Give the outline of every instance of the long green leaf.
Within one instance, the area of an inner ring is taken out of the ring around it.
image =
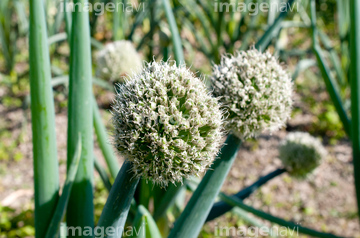
[[[57,203],[59,196],[59,176],[56,141],[55,126],[55,117],[53,93],[51,83],[50,61],[47,40],[47,36],[44,7],[42,0],[30,0],[30,34],[29,38],[30,72],[31,106],[33,141],[34,186],[35,188],[35,223],[36,237],[44,237]]]
[[[81,138],[79,134],[78,144],[77,142],[76,150],[74,154],[74,157],[69,168],[69,171],[67,175],[62,193],[58,202],[56,208],[54,215],[51,220],[50,224],[45,237],[48,238],[52,238],[57,236],[59,230],[60,224],[65,214],[65,212],[69,199],[73,184],[78,168],[81,156]]]
[[[336,86],[336,82],[331,73],[330,69],[325,60],[322,54],[322,50],[321,50],[320,46],[316,45],[314,47],[314,52],[317,59],[318,65],[321,71],[322,76],[325,82],[326,87],[332,101],[333,102],[337,112],[344,127],[345,132],[349,135],[350,135],[350,126],[351,122],[343,106],[343,104],[340,95],[338,91],[338,87]]]
[[[68,146],[67,150],[68,166],[69,167],[75,151],[77,136],[80,132],[82,142],[81,161],[71,193],[67,211],[67,225],[70,227],[79,227],[81,228],[94,226],[93,195],[93,179],[94,167],[93,144],[93,118],[92,105],[93,101],[92,90],[92,72],[89,25],[89,16],[88,12],[80,10],[89,2],[86,0],[75,0],[73,4],[78,5],[73,13],[72,24],[72,29],[70,45],[71,52],[70,59],[69,101],[68,116]]]
[[[260,187],[272,179],[282,174],[287,170],[284,169],[276,169],[276,170],[272,172],[267,175],[260,178],[254,183],[251,185],[243,189],[237,193],[233,195],[232,196],[232,197],[236,197],[243,200],[244,199],[248,197]],[[213,205],[211,210],[208,216],[206,221],[209,221],[214,219],[222,215],[228,211],[229,211],[233,208],[224,202],[220,201]]]
[[[177,65],[184,63],[184,58],[181,41],[180,35],[177,26],[173,12],[171,8],[169,0],[162,0],[163,5],[165,12],[170,28],[171,33],[172,35],[172,39],[174,47],[175,58],[177,63]]]
[[[193,194],[190,200],[179,218],[175,223],[175,225],[169,236],[170,238],[197,237],[209,213],[215,199],[218,194],[229,171],[237,155],[237,152],[242,141],[233,135],[229,135],[225,143],[226,144],[221,150],[220,157],[216,159],[212,166],[207,172],[199,185]]]
[[[99,161],[94,156],[94,165],[96,170],[99,174],[100,177],[103,182],[104,185],[106,189],[110,192],[112,185],[111,185],[109,177],[106,171],[101,165]]]
[[[139,204],[134,220],[134,225],[133,236],[131,237],[138,238],[142,237],[153,238],[160,238],[162,237],[156,223],[150,213],[144,206],[140,205]]]
[[[275,223],[288,228],[288,229],[305,234],[316,237],[325,238],[337,238],[339,237],[329,233],[324,233],[313,230],[309,228],[303,227],[299,225],[292,222],[289,222],[282,219],[256,209],[249,206],[243,203],[241,199],[225,195],[226,194],[220,193],[220,198],[227,203],[232,206],[236,206],[241,208],[242,209],[271,222]]]
[[[355,183],[357,198],[358,209],[360,215],[360,44],[359,46],[360,38],[360,23],[359,25],[360,17],[360,0],[350,0],[351,6],[351,25],[350,35],[351,55],[351,93],[351,103],[352,121],[351,136],[353,148],[353,155],[354,171]]]
[[[110,191],[110,193],[106,203],[99,220],[98,225],[105,230],[109,227],[115,228],[116,232],[112,235],[109,234],[107,237],[121,237],[130,207],[139,179],[134,177],[134,174],[131,170],[131,162],[125,161],[120,170]]]
[[[93,110],[94,126],[98,142],[103,154],[111,175],[113,179],[115,179],[119,171],[120,166],[115,156],[113,149],[110,144],[110,142],[107,135],[106,129],[102,121],[99,109],[97,104],[95,98],[93,98]]]

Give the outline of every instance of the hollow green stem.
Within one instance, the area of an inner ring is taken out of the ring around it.
[[[30,72],[31,108],[33,140],[34,187],[35,193],[35,223],[36,237],[44,237],[52,216],[55,210],[59,195],[59,176],[56,141],[55,126],[55,117],[53,93],[51,83],[50,60],[47,39],[47,34],[45,16],[43,1],[39,0],[30,0],[30,33],[29,38]]]
[[[125,161],[120,171],[117,176],[115,181],[112,187],[107,201],[101,215],[98,223],[98,227],[102,227],[105,231],[108,227],[113,227],[116,232],[112,235],[106,237],[121,237],[130,207],[136,188],[139,182],[139,178],[135,178],[134,174],[131,170],[131,162]]]
[[[241,140],[233,135],[229,135],[225,143],[225,145],[221,150],[220,157],[215,160],[215,161],[204,177],[192,196],[178,220],[175,222],[175,226],[171,231],[169,238],[178,237],[178,238],[189,237],[197,237],[209,213],[215,199],[218,194],[229,171],[237,155],[237,152],[241,144]]]

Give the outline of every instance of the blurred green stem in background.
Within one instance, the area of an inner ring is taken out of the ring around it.
[[[353,156],[354,170],[356,193],[357,197],[358,211],[360,208],[360,0],[350,0],[350,17],[351,21],[350,26],[350,32],[351,62],[350,67],[351,99],[352,125],[351,132],[351,136],[353,148]]]
[[[101,117],[99,109],[96,101],[94,97],[93,100],[93,114],[94,126],[98,142],[103,154],[109,170],[112,178],[115,179],[119,171],[120,167],[110,142],[108,138],[107,132]]]
[[[177,65],[181,65],[181,64],[185,63],[184,57],[181,40],[179,32],[172,9],[171,8],[169,0],[162,0],[163,5],[170,29],[172,37],[173,44],[174,50],[175,58]]]
[[[124,34],[122,24],[123,23],[122,18],[123,14],[125,14],[126,13],[122,11],[122,7],[123,1],[121,0],[114,0],[115,8],[114,12],[113,13],[113,41],[117,41],[122,39],[124,38]]]
[[[55,117],[53,93],[51,83],[50,60],[47,41],[47,31],[43,1],[39,0],[30,0],[30,34],[29,38],[30,72],[31,106],[33,141],[34,187],[35,185],[35,223],[36,237],[44,237],[57,203],[59,196],[59,176],[57,152],[55,126]]]

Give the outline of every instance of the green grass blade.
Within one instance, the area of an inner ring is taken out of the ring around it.
[[[263,223],[259,220],[253,217],[249,216],[249,213],[242,209],[238,207],[234,207],[231,212],[243,220],[247,223],[254,226],[261,228],[263,227],[267,227],[267,225]],[[269,237],[279,237],[275,234],[276,233],[272,231],[270,227],[268,227],[269,233]]]
[[[314,66],[318,63],[315,60],[311,59],[302,59],[304,60],[300,60],[295,69],[294,73],[292,75],[292,81],[295,81],[297,77],[298,77],[300,73],[304,71],[310,67]]]
[[[115,11],[113,11],[113,27],[112,25],[113,33],[113,41],[117,41],[123,38],[123,30],[120,24],[121,24],[121,16],[122,18],[121,6],[118,10],[116,7],[119,3],[120,7],[122,3],[122,0],[114,0],[115,7]]]
[[[173,40],[175,59],[178,65],[184,63],[184,58],[181,41],[180,35],[178,30],[174,15],[172,10],[170,4],[169,0],[162,0],[163,5],[170,29],[172,36],[172,42]]]
[[[315,44],[314,48],[314,52],[316,56],[318,64],[325,82],[326,87],[332,101],[333,102],[337,112],[344,127],[345,132],[349,135],[350,133],[350,125],[351,123],[349,118],[343,106],[343,104],[340,95],[336,86],[336,84],[335,80],[332,75],[329,67],[325,61],[324,56],[323,58],[321,47]]]
[[[352,129],[351,127],[352,134],[351,136],[353,148],[353,156],[354,170],[355,184],[357,197],[357,201],[359,212],[360,210],[360,93],[360,44],[359,46],[360,38],[360,23],[359,25],[360,17],[360,0],[350,0],[351,6],[351,25],[350,32],[351,58],[351,71],[350,75],[351,79],[351,101],[352,123]]]
[[[232,197],[236,197],[243,200],[244,199],[248,197],[259,188],[266,183],[272,179],[282,174],[287,170],[284,169],[278,169],[258,179],[256,182],[249,186],[243,189],[237,193],[233,195],[232,196]],[[210,221],[218,217],[231,210],[233,208],[226,203],[221,201],[214,204],[208,216],[206,221]]]
[[[112,185],[111,185],[109,177],[106,171],[101,165],[99,161],[94,156],[94,165],[97,172],[98,172],[101,179],[102,180],[105,187],[109,192],[110,190]]]
[[[162,237],[160,232],[156,224],[156,223],[150,213],[144,206],[140,205],[139,204],[134,220],[134,228],[133,236],[131,236],[135,238],[143,237],[156,238],[160,238]]]
[[[209,7],[204,4],[202,0],[196,0],[197,5],[199,5],[204,12],[206,17],[208,18],[211,25],[211,26],[215,26],[216,25],[216,21],[214,15],[215,15],[214,6]]]
[[[243,203],[242,200],[234,197],[228,196],[222,193],[220,193],[220,198],[231,206],[238,207],[257,216],[269,221],[286,227],[291,230],[293,230],[296,235],[297,230],[300,233],[306,234],[314,237],[327,238],[338,238],[338,237],[332,234],[319,232],[299,225],[292,222],[289,222],[277,217],[276,217],[264,212],[251,207]]]
[[[141,11],[139,12],[138,12],[132,25],[131,28],[130,32],[127,37],[128,40],[132,41],[133,36],[138,25],[142,24],[142,23],[144,19],[149,12],[147,11]],[[147,5],[150,9],[150,5],[155,3],[155,1],[152,1]]]
[[[131,162],[125,161],[120,170],[110,191],[110,193],[104,208],[101,215],[98,223],[98,227],[104,228],[105,231],[108,227],[112,227],[116,230],[115,234],[107,236],[108,238],[113,237],[121,237],[130,207],[137,185],[139,181],[139,178],[134,178],[134,175],[131,170]]]
[[[107,132],[105,127],[102,121],[99,109],[96,101],[94,97],[93,100],[93,110],[94,126],[98,142],[103,154],[112,178],[115,179],[119,171],[120,167],[112,147],[108,138]]]
[[[53,93],[51,84],[50,60],[47,39],[47,34],[43,1],[41,0],[30,0],[30,34],[29,38],[30,72],[31,107],[33,139],[34,175],[35,197],[35,223],[36,237],[44,237],[57,203],[59,196],[59,176],[56,141],[55,126],[55,117]]]
[[[336,0],[337,4],[338,24],[338,29],[340,36],[341,40],[343,40],[346,36],[349,31],[350,20],[349,15],[349,0]]]
[[[93,38],[91,38],[91,45],[97,49],[98,50],[100,50],[104,48],[104,45],[100,42]]]
[[[233,44],[235,41],[239,40],[241,33],[241,27],[243,26],[245,19],[245,17],[248,13],[248,8],[245,8],[244,15],[243,13],[237,25],[236,29],[233,34],[232,39]],[[253,0],[245,0],[244,2],[246,6],[249,6],[249,3],[253,2],[251,1]]]
[[[79,138],[78,141],[74,155],[74,157],[69,168],[69,173],[68,171],[66,179],[65,181],[63,190],[58,203],[57,204],[55,212],[48,229],[45,237],[48,238],[52,238],[57,236],[59,230],[60,224],[65,214],[65,211],[69,200],[70,194],[77,171],[80,160],[81,154],[81,138],[79,134]]]
[[[324,32],[320,31],[317,32],[319,32],[319,36],[321,40],[321,41],[324,45],[325,49],[326,48],[330,55],[330,59],[335,70],[338,81],[341,86],[345,86],[346,84],[346,79],[345,81],[346,75],[344,71],[343,71],[341,63],[337,53],[333,47],[330,39]]]
[[[211,37],[212,37],[212,35],[210,31],[212,28],[206,16],[201,10],[200,6],[193,1],[191,0],[190,1],[186,1],[186,2],[183,6],[186,11],[187,12],[195,17],[196,20],[200,21],[203,30],[207,40],[210,45],[210,48],[213,49],[214,47],[213,41]],[[197,39],[201,39],[198,28],[197,31],[194,24],[192,24],[192,30],[193,34],[198,35]],[[204,44],[204,39],[201,40],[203,41],[199,41],[200,44]]]
[[[101,79],[92,77],[92,80],[93,84],[98,86],[102,88],[111,91],[109,92],[114,92],[114,87],[109,83]],[[52,87],[55,87],[64,84],[68,84],[69,82],[69,76],[67,75],[61,75],[63,76],[54,77],[51,82]],[[54,72],[53,72],[54,74],[56,73]],[[62,71],[61,73],[63,73]],[[60,74],[60,71],[59,72]]]
[[[227,175],[237,155],[237,152],[242,141],[233,135],[229,135],[225,143],[226,144],[221,150],[220,157],[216,159],[212,166],[207,172],[199,185],[193,194],[190,200],[179,218],[175,223],[175,225],[169,236],[170,238],[197,237],[209,213],[215,199],[218,194]]]
[[[57,34],[62,26],[63,21],[65,16],[64,13],[66,12],[62,11],[63,9],[59,10],[61,11],[58,10],[53,18],[53,23],[51,27],[51,29],[52,35]],[[54,3],[54,7],[56,7],[56,9],[59,9],[63,7],[62,4],[64,3],[61,1],[55,0]]]
[[[14,64],[14,50],[15,44],[10,42],[10,38],[11,30],[10,28],[9,30],[6,24],[11,21],[7,21],[8,17],[5,13],[6,12],[1,12],[0,17],[0,43],[2,52],[6,61],[6,66],[7,72],[9,72],[13,70]]]
[[[92,106],[93,102],[92,89],[92,72],[89,25],[89,14],[85,11],[79,11],[89,2],[86,0],[77,0],[73,3],[82,7],[76,7],[73,14],[72,25],[71,42],[70,47],[71,51],[70,60],[69,88],[68,129],[68,146],[67,151],[68,165],[69,167],[75,151],[77,136],[80,132],[82,144],[81,161],[71,194],[67,210],[67,225],[74,227],[93,227],[94,223],[93,198],[93,176],[94,172],[93,141],[93,117]]]
[[[48,44],[49,46],[56,43],[67,40],[67,33],[63,32],[61,33],[60,33],[53,35],[48,38]]]
[[[68,34],[64,32],[62,32],[57,34],[56,34],[48,38],[48,44],[49,46],[53,44],[61,42],[66,40],[70,41],[69,37],[68,39]],[[104,47],[102,43],[93,38],[91,38],[90,41],[92,46],[99,50],[103,49]]]
[[[270,43],[274,36],[276,36],[281,28],[281,23],[283,20],[287,15],[289,11],[282,11],[271,26],[269,27],[260,39],[255,45],[255,48],[261,51],[264,51]],[[290,0],[287,2],[287,6],[292,6],[294,0]]]
[[[21,0],[17,0],[15,1],[14,2],[14,6],[16,10],[16,13],[18,18],[19,32],[21,35],[25,35],[28,31],[28,27],[29,27],[28,21],[26,13],[26,8],[25,10],[24,2],[20,1]]]
[[[69,0],[63,0],[64,12],[65,16],[64,14],[65,22],[65,30],[67,34],[69,36],[68,38],[70,42],[71,36],[70,38],[71,33],[72,19],[71,12],[69,11],[67,11],[67,4],[69,4]]]

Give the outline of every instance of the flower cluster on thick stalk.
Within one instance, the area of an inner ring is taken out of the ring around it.
[[[133,165],[133,171],[136,176],[151,180],[165,187],[169,182],[179,182],[192,175],[198,175],[206,170],[215,158],[221,144],[223,115],[217,100],[210,95],[203,81],[198,78],[188,69],[184,66],[178,66],[170,62],[151,62],[144,67],[141,73],[131,76],[124,84],[118,85],[117,93],[112,110],[115,133],[114,143],[119,152],[131,161]]]
[[[317,139],[312,136],[308,133],[304,132],[294,132],[288,134],[285,139],[281,143],[279,149],[279,157],[290,175],[297,178],[304,178],[318,166],[327,153],[321,142]]]
[[[105,48],[98,52],[96,59],[97,63],[96,75],[101,78],[115,82],[123,83],[126,76],[133,73],[137,73],[141,71],[142,67],[142,61],[140,56],[137,52],[133,45],[130,41],[122,40],[105,45]]]
[[[211,77],[213,94],[218,97],[223,109],[226,113],[227,118],[225,122],[225,128],[241,139],[245,139],[256,136],[265,130],[272,132],[284,126],[286,121],[290,116],[292,108],[292,84],[291,79],[287,73],[278,62],[275,57],[268,53],[262,53],[254,49],[247,51],[243,51],[237,52],[235,56],[229,55],[222,56],[221,63],[213,67],[213,72]]]

